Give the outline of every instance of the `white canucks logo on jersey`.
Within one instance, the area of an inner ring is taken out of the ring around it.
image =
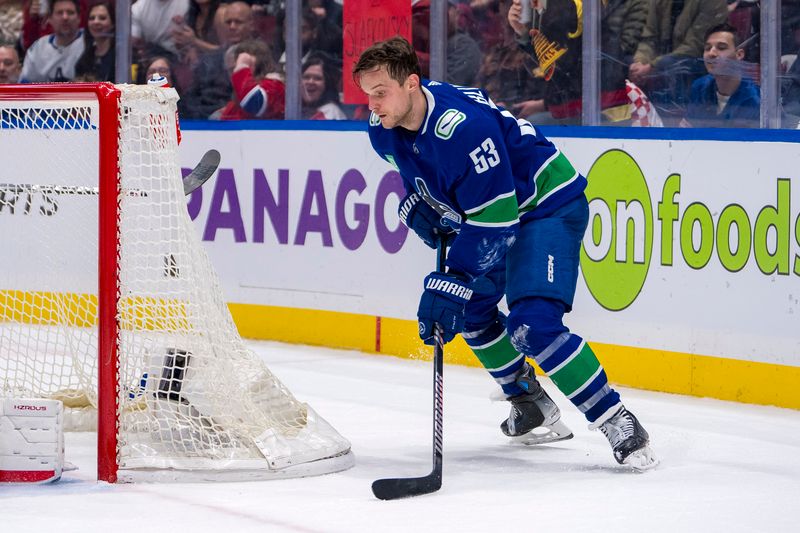
[[[466,115],[462,112],[456,109],[447,109],[438,120],[435,127],[435,135],[440,138],[446,140],[452,136],[456,127],[466,119]]]

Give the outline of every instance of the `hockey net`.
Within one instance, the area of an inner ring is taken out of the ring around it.
[[[82,430],[96,421],[98,434],[98,478],[109,481],[271,478],[313,475],[345,469],[353,464],[350,444],[306,404],[299,402],[240,338],[226,306],[217,278],[187,215],[177,154],[176,113],[177,94],[171,89],[131,85],[77,84],[68,86],[0,86],[0,395],[60,399],[67,409],[66,425]]]

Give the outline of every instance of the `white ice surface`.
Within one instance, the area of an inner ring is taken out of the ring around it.
[[[214,533],[263,532],[611,532],[800,532],[800,412],[620,388],[625,403],[642,421],[663,464],[653,471],[637,475],[615,464],[603,435],[587,430],[586,421],[547,380],[542,380],[575,434],[575,439],[537,448],[509,446],[497,425],[507,414],[508,404],[488,401],[495,385],[481,369],[445,365],[444,485],[437,494],[386,503],[373,498],[369,485],[376,478],[425,475],[431,470],[432,364],[428,361],[413,361],[319,348],[252,341],[249,345],[263,356],[274,373],[303,401],[307,401],[352,443],[357,465],[349,471],[315,478],[239,483],[109,485],[95,481],[94,434],[68,434],[66,455],[80,470],[66,473],[60,482],[50,485],[0,486],[0,532],[126,532],[130,531]]]

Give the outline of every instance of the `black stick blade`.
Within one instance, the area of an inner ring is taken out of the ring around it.
[[[188,195],[201,186],[214,174],[220,162],[221,157],[219,151],[212,149],[205,153],[196,167],[183,180],[184,194]]]
[[[442,482],[442,477],[441,472],[438,473],[434,472],[426,476],[414,478],[394,478],[380,479],[373,482],[372,487],[373,494],[379,499],[384,500],[391,500],[410,497],[432,493],[437,491],[441,488]]]

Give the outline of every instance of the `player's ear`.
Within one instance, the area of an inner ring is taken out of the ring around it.
[[[417,90],[420,85],[420,77],[416,74],[410,74],[407,78],[406,82],[406,86],[411,90]]]

